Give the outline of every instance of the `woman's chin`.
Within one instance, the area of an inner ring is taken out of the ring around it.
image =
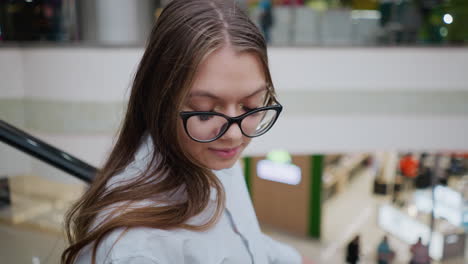
[[[239,159],[231,159],[233,160],[219,161],[211,163],[208,167],[209,168],[213,170],[218,170],[227,169],[233,167],[236,162]]]

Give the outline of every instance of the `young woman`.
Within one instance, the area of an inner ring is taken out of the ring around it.
[[[173,0],[162,12],[152,32],[134,80],[127,111],[118,139],[106,163],[87,192],[69,213],[66,223],[70,245],[62,254],[62,263],[176,263],[301,263],[302,259],[295,250],[272,240],[261,232],[248,195],[241,170],[237,162],[241,154],[252,138],[263,134],[271,128],[280,114],[282,107],[276,100],[268,65],[265,41],[258,29],[236,5],[234,1],[218,0]]]

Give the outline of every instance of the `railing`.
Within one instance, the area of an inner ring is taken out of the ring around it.
[[[0,141],[1,141],[13,147],[45,162],[50,165],[76,177],[88,183],[92,181],[98,169],[77,158],[38,139],[27,133],[9,124],[2,120],[0,120]]]

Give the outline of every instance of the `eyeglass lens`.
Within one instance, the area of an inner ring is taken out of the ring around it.
[[[228,120],[222,116],[205,114],[206,115],[199,115],[191,116],[187,121],[187,132],[194,139],[202,141],[208,141],[214,139],[227,130]],[[245,135],[252,137],[265,133],[271,126],[277,115],[277,111],[270,109],[252,113],[244,118],[241,123],[241,129]]]

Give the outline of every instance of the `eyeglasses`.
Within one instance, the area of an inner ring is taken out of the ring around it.
[[[233,123],[236,123],[244,136],[251,138],[260,136],[264,134],[273,126],[282,110],[282,106],[279,104],[275,105],[257,108],[236,117],[230,117],[220,113],[214,112],[188,111],[179,112],[183,122],[184,128],[189,137],[195,141],[203,143],[213,142],[223,136]]]

